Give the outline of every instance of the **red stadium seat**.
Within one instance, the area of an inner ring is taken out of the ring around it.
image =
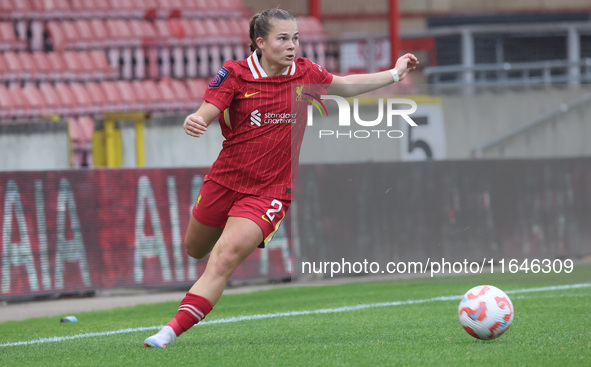
[[[106,25],[104,21],[100,19],[91,19],[89,22],[89,27],[93,35],[95,44],[99,47],[105,48],[111,46],[110,34],[106,27]]]
[[[104,72],[98,68],[95,64],[90,52],[82,51],[77,52],[77,56],[80,63],[82,65],[83,79],[86,80],[92,79],[93,80],[104,80],[105,76]]]
[[[169,31],[170,29],[170,37],[167,43],[173,45],[178,45],[183,43],[186,37],[187,33],[182,22],[178,19],[173,18],[167,20]]]
[[[87,89],[83,83],[70,83],[69,87],[76,102],[75,108],[71,111],[76,115],[80,114],[84,114],[97,113],[99,109],[93,103],[93,101]]]
[[[2,61],[2,70],[4,70],[1,80],[12,82],[17,82],[43,79],[45,76],[42,70],[46,65],[45,63],[43,67],[39,67],[40,64],[35,56],[36,53],[30,53],[25,51],[17,52],[8,51],[0,54],[0,58]]]
[[[220,45],[224,44],[224,40],[216,30],[216,24],[212,19],[207,19],[202,21],[202,23],[207,34],[207,38],[209,42],[208,55],[211,61],[209,67],[209,75],[215,75],[222,66],[222,56],[221,49]]]
[[[5,15],[6,15],[11,13],[13,9],[13,6],[10,0],[0,0],[0,14]]]
[[[218,0],[217,3],[220,8],[221,16],[225,18],[236,18],[248,16],[252,12],[247,8],[245,7],[242,0]]]
[[[78,19],[82,18],[86,19],[94,17],[102,17],[103,15],[93,11],[89,8],[88,3],[93,1],[91,0],[70,0],[70,5],[73,16]]]
[[[159,5],[158,4],[156,0],[136,0],[136,7],[142,11],[143,13],[142,17],[145,19],[154,19],[157,17],[158,13],[157,9]]]
[[[114,81],[114,85],[117,90],[123,104],[124,104],[123,109],[127,111],[134,111],[139,110],[140,104],[135,94],[134,90],[131,86],[129,82],[120,80],[115,82]]]
[[[156,39],[155,43],[158,44],[167,44],[169,40],[173,37],[172,32],[167,21],[165,20],[155,20],[153,23],[156,33]]]
[[[16,54],[17,58],[24,73],[23,76],[23,80],[37,79],[38,75],[38,70],[36,62],[31,53],[27,52],[20,52]]]
[[[31,117],[29,107],[29,103],[23,92],[21,87],[12,85],[8,90],[12,98],[15,107],[13,108],[14,116],[19,119]]]
[[[52,71],[48,57],[48,53],[40,51],[36,51],[31,54],[36,66],[36,72],[33,77],[35,79],[39,81],[45,81],[50,79]]]
[[[72,146],[72,166],[75,168],[92,166],[92,137],[94,130],[94,121],[90,116],[84,115],[76,118],[72,117],[68,118],[69,135]]]
[[[15,118],[18,114],[18,108],[17,104],[14,100],[12,95],[8,89],[4,85],[0,84],[0,120],[3,120],[11,118]]]
[[[185,57],[183,48],[181,46],[186,41],[187,35],[182,22],[178,19],[170,19],[168,22],[174,38],[169,39],[169,43],[172,47],[172,58],[173,62],[172,69],[172,75],[176,78],[185,78]]]
[[[84,115],[78,117],[78,121],[81,128],[83,132],[83,135],[84,141],[92,143],[92,136],[95,129],[95,121],[90,116]]]
[[[77,110],[77,100],[69,86],[61,82],[55,84],[55,90],[61,102],[62,109],[63,115],[68,115],[75,114]]]
[[[145,58],[144,49],[147,47],[152,47],[157,44],[159,37],[156,28],[151,22],[144,20],[130,20],[128,23],[131,30],[135,37],[141,41],[141,45],[133,48],[131,51],[124,51],[123,54],[124,62],[122,76],[126,79],[130,79],[133,77],[143,79],[145,75]]]
[[[195,104],[195,108],[200,105],[203,101],[203,96],[208,87],[209,80],[203,79],[188,79],[184,81],[187,86],[187,90],[189,97]]]
[[[107,59],[107,56],[104,50],[93,50],[88,52],[89,57],[91,58],[95,69],[99,76],[99,79],[101,79],[100,75],[104,75],[104,78],[109,79],[114,79],[118,77],[118,70],[110,66]]]
[[[196,20],[184,20],[184,26],[187,31],[187,38],[185,42],[190,45],[194,45],[198,48],[194,49],[188,48],[188,52],[187,75],[192,78],[198,76],[203,77],[210,76],[208,43],[208,36],[207,31],[202,21],[198,19]],[[197,61],[199,59],[199,64]]]
[[[196,107],[202,103],[202,98],[208,86],[208,80],[204,79],[186,79],[184,82],[186,86],[188,97],[194,104]]]
[[[184,39],[180,40],[180,43],[186,46],[193,46],[203,44],[205,43],[205,39],[202,38],[204,35],[199,33],[199,29],[197,29],[192,25],[197,20],[184,18],[178,20],[182,27],[184,31],[185,35]]]
[[[164,110],[167,106],[167,102],[163,98],[162,94],[156,82],[153,80],[148,79],[143,81],[136,81],[132,82],[132,86],[138,97],[140,101],[145,97],[146,105],[146,109],[150,111],[155,111]]]
[[[227,23],[237,38],[235,47],[234,48],[234,52],[237,60],[241,60],[246,58],[250,53],[249,45],[251,41],[249,35],[249,20],[242,18],[235,19],[228,19]]]
[[[46,25],[46,30],[49,36],[54,51],[63,51],[66,47],[67,41],[66,36],[63,30],[60,22],[54,21],[49,21]]]
[[[21,50],[25,49],[27,45],[25,41],[18,38],[12,22],[0,22],[0,51],[5,50]]]
[[[313,17],[300,17],[298,20],[298,28],[302,37],[301,38],[301,45],[304,55],[323,66],[325,63],[326,43],[328,38],[319,20]]]
[[[39,13],[42,18],[49,19],[59,19],[70,16],[70,3],[66,0],[54,0],[50,1],[40,0],[32,0],[31,3],[34,9]]]
[[[207,5],[204,0],[183,0],[183,18],[191,18],[206,17],[210,15],[207,12]]]
[[[65,44],[66,49],[78,49],[87,47],[88,40],[83,38],[89,35],[83,35],[79,29],[74,21],[60,21],[63,33],[66,39],[66,46]]]
[[[39,87],[39,91],[43,98],[46,104],[46,109],[43,114],[54,115],[63,115],[66,111],[56,90],[54,86],[49,83],[41,83]]]
[[[107,19],[105,22],[106,27],[110,33],[109,32],[111,41],[117,45],[122,47],[126,47],[137,46],[141,45],[141,39],[134,35],[127,21],[122,19]]]
[[[157,12],[156,16],[160,18],[171,18],[180,16],[183,9],[183,5],[182,1],[178,0],[156,0],[157,6]]]
[[[106,99],[107,107],[112,111],[121,111],[125,109],[125,105],[119,92],[115,86],[114,82],[106,81],[98,83],[103,91]]]
[[[78,52],[74,51],[67,51],[62,53],[62,57],[64,61],[67,72],[67,79],[72,81],[75,80],[89,80],[89,74],[84,68],[84,66],[78,57]]]
[[[30,85],[21,89],[23,96],[25,97],[28,104],[27,115],[33,117],[38,117],[46,112],[46,105],[42,95],[37,87]]]
[[[177,110],[182,109],[182,102],[178,100],[176,95],[171,85],[170,79],[164,79],[157,83],[157,87],[161,93],[163,102],[164,102],[163,107],[166,110]]]
[[[195,105],[194,100],[190,96],[186,84],[181,81],[182,80],[174,79],[168,83],[170,86],[176,98],[179,103],[180,109],[187,110],[193,110]]]
[[[10,72],[6,63],[4,59],[3,55],[0,54],[0,82],[4,82],[8,80],[9,77],[10,79]]]
[[[0,55],[4,60],[4,64],[8,73],[5,78],[9,81],[19,81],[24,79],[25,73],[24,69],[20,63],[19,59],[16,52],[11,51],[7,51],[0,54]]]
[[[127,21],[122,19],[107,19],[105,22],[106,26],[110,33],[110,39],[114,47],[110,48],[109,53],[110,64],[114,67],[119,68],[120,58],[123,62],[121,73],[121,76],[126,79],[130,79],[132,76],[132,47],[141,47],[141,38],[134,35]]]
[[[112,111],[111,107],[107,104],[107,100],[103,90],[97,82],[89,82],[84,85],[87,91],[93,107],[93,113],[99,113],[110,112]]]
[[[135,37],[140,40],[142,45],[151,45],[155,44],[158,38],[158,34],[155,25],[151,22],[144,20],[129,20],[128,24],[134,36]]]
[[[188,0],[191,4],[185,8],[185,10],[183,13],[184,17],[206,19],[211,18],[227,17],[231,15],[224,11],[218,1],[212,2],[205,0]]]
[[[84,132],[78,122],[77,118],[72,116],[67,118],[68,130],[68,137],[70,142],[71,156],[70,154],[71,162],[71,167],[76,168],[82,167],[84,160],[84,152],[83,148],[84,136]]]
[[[87,49],[101,46],[100,45],[100,41],[97,41],[92,29],[89,21],[84,19],[77,19],[73,21],[73,26],[78,36],[77,48],[82,49]]]
[[[25,18],[31,19],[35,19],[39,17],[39,12],[34,9],[31,4],[31,0],[10,0],[5,2],[6,9],[7,9],[6,13],[10,19],[21,19]]]
[[[241,38],[236,29],[233,29],[234,24],[228,19],[218,19],[214,21],[214,26],[218,31],[218,32],[224,40],[222,44],[222,57],[224,60],[239,59],[243,59],[243,53],[240,58],[234,58],[235,49],[240,48],[242,52]]]
[[[71,77],[71,73],[67,70],[65,61],[63,57],[63,52],[48,52],[47,55],[47,60],[48,60],[51,72],[50,75],[50,79],[58,81],[67,79]]]
[[[106,1],[86,0],[69,0],[71,7],[72,11],[76,13],[77,17],[90,18],[105,18],[109,12],[110,2]]]
[[[110,18],[123,18],[127,19],[134,16],[135,4],[130,0],[110,0],[110,10],[108,16]]]
[[[151,108],[150,101],[148,94],[144,86],[142,81],[138,80],[134,80],[129,82],[129,86],[133,91],[135,95],[138,106],[137,109],[141,111],[148,110]]]

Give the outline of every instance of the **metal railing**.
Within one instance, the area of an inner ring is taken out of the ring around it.
[[[461,63],[453,65],[437,66],[424,65],[423,71],[427,76],[430,83],[442,86],[456,86],[476,84],[481,85],[526,85],[566,83],[570,84],[591,83],[591,58],[581,58],[581,35],[591,35],[591,22],[561,22],[555,23],[476,25],[441,27],[419,31],[402,32],[401,36],[403,40],[449,37],[454,36],[459,37],[459,51],[461,58]],[[475,37],[484,35],[543,37],[564,37],[566,55],[564,59],[524,62],[507,62],[501,59],[497,63],[477,64],[475,54]],[[339,52],[342,44],[349,42],[365,43],[370,53],[365,57],[368,61],[366,68],[369,73],[377,70],[372,52],[376,49],[375,45],[388,39],[386,34],[343,35],[329,41],[331,53],[327,55],[327,61],[338,68],[346,56]]]
[[[573,67],[579,69],[577,83],[591,83],[591,58],[586,58],[578,62],[570,62],[566,60],[540,61],[533,62],[511,63],[507,62],[495,64],[479,64],[469,67],[458,65],[427,67],[424,70],[425,75],[429,78],[430,82],[436,84],[465,84],[463,77],[466,72],[470,72],[474,75],[473,79],[473,83],[479,85],[496,85],[501,84],[505,85],[540,84],[565,84],[571,82],[572,78],[569,73]]]

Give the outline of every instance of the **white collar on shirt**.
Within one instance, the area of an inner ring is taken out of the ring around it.
[[[259,60],[255,50],[255,52],[247,58],[247,62],[252,73],[255,79],[266,77],[268,76],[265,71],[262,67]],[[282,75],[294,75],[296,68],[295,60],[285,71]]]

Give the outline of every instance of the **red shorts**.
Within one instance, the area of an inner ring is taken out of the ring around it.
[[[241,217],[250,219],[259,225],[263,232],[263,242],[258,246],[263,248],[267,242],[271,240],[273,236],[279,227],[290,205],[291,201],[275,199],[271,197],[248,195],[231,190],[210,179],[206,176],[200,190],[197,201],[192,210],[192,215],[199,222],[210,227],[224,228],[226,224],[228,217]]]

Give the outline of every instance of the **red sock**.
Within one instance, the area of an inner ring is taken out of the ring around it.
[[[174,331],[177,336],[179,336],[184,332],[203,319],[211,311],[213,307],[210,301],[201,296],[190,293],[187,293],[185,297],[182,301],[178,311],[176,315],[168,324]]]

